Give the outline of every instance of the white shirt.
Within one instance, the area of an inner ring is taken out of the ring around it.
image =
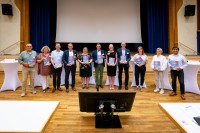
[[[69,56],[74,56],[73,51],[74,50],[70,51],[69,52]]]
[[[101,50],[98,51],[97,49],[97,55],[101,55]]]
[[[55,50],[51,52],[51,57],[54,63],[57,62],[62,62],[62,57],[64,52],[62,50],[56,51],[58,50]]]
[[[148,59],[147,55],[143,54],[144,55],[139,55],[138,53],[134,55],[133,60],[135,61],[140,58],[144,61],[142,62],[144,63],[140,64],[141,66],[145,64],[146,60],[148,60]]]
[[[177,68],[178,67],[173,67],[170,62],[173,61],[177,61],[178,63],[180,68],[183,69],[187,66],[187,62],[186,58],[182,55],[180,54],[176,54],[178,55],[171,54],[170,56],[169,54],[168,60],[168,64],[172,70],[176,70]]]
[[[125,49],[122,49],[122,56],[125,56]]]
[[[159,61],[160,63],[160,70],[163,71],[167,68],[167,60],[165,56],[161,55],[157,56],[158,55],[154,55],[151,63],[151,68],[154,69],[154,63],[155,61]]]

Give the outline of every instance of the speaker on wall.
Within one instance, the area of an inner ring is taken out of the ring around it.
[[[2,8],[2,14],[5,15],[11,15],[12,17],[13,13],[12,6],[11,4],[1,4]]]
[[[195,14],[195,5],[189,5],[185,6],[185,16],[194,16]]]

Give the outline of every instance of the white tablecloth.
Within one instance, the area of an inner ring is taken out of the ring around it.
[[[200,62],[198,61],[188,61],[188,65],[185,69],[184,67],[184,76],[185,90],[186,92],[190,92],[195,93],[200,95],[200,91],[198,86],[197,77],[198,72],[200,67]]]
[[[164,89],[172,90],[172,88],[170,84],[169,79],[168,77],[170,68],[168,66],[167,68],[164,72]],[[159,84],[159,88],[161,88],[161,84]]]
[[[197,117],[200,116],[200,104],[198,103],[159,103],[159,104],[162,109],[166,114],[169,118],[172,118],[174,123],[181,131],[181,132],[194,133],[199,133],[200,131],[200,127],[193,118],[193,117]]]
[[[21,85],[21,83],[18,77],[18,65],[19,67],[18,61],[9,61],[3,60],[5,61],[1,61],[0,63],[2,66],[3,67],[5,76],[3,84],[0,90],[0,91],[11,90],[15,91],[17,87],[20,87]]]

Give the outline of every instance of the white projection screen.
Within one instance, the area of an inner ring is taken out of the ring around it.
[[[62,42],[85,43],[119,43],[125,41],[128,43],[141,43],[141,36],[140,13],[140,0],[57,0],[57,25],[56,42]]]

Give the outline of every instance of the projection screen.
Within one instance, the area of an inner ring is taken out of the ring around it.
[[[125,41],[128,43],[141,43],[141,37],[140,14],[140,0],[57,0],[57,25],[56,42],[63,42],[86,43],[119,43]]]

